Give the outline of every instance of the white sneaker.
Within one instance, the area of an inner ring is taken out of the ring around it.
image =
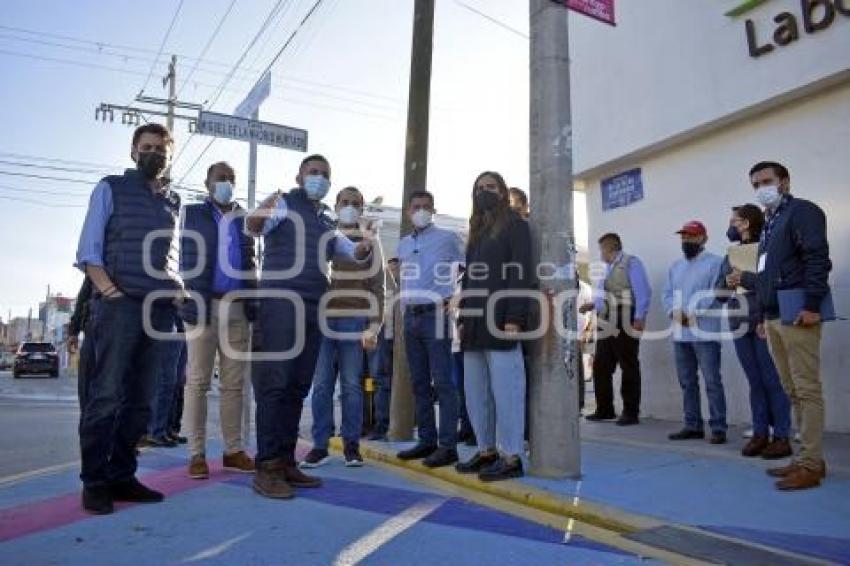
[[[752,438],[754,433],[753,429],[751,428],[749,429],[744,431],[742,435],[743,438],[748,439]]]
[[[801,443],[801,434],[798,432],[796,432],[793,436],[793,442],[797,443]]]

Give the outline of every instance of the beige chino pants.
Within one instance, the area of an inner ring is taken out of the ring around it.
[[[207,396],[211,386],[212,376],[217,353],[219,361],[220,420],[225,454],[233,454],[243,450],[242,433],[243,390],[247,361],[236,360],[228,356],[223,346],[225,339],[234,352],[249,353],[250,338],[248,322],[245,316],[243,305],[239,302],[225,303],[214,299],[211,304],[209,324],[201,327],[186,324],[188,355],[187,378],[184,399],[184,423],[188,436],[191,456],[206,454]],[[227,330],[226,337],[220,328],[222,319],[226,321],[224,326]],[[221,312],[226,307],[228,312]]]

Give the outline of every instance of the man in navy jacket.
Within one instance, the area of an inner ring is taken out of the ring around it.
[[[181,238],[181,268],[186,288],[193,295],[182,307],[181,314],[187,329],[188,363],[184,407],[189,439],[190,459],[188,474],[194,479],[206,479],[210,475],[205,455],[207,411],[207,399],[217,352],[219,361],[220,421],[224,445],[223,468],[249,473],[254,471],[254,461],[244,452],[242,424],[244,384],[250,340],[249,321],[253,318],[252,299],[227,300],[235,293],[256,288],[256,249],[254,237],[244,232],[244,216],[234,198],[235,172],[229,164],[220,161],[209,167],[205,184],[210,194],[203,202],[185,206]]]
[[[802,439],[802,447],[795,461],[788,466],[767,470],[771,476],[782,478],[775,484],[779,490],[793,490],[817,487],[827,472],[822,451],[822,439],[824,424],[824,404],[820,374],[821,303],[829,292],[828,277],[831,267],[824,212],[816,204],[790,195],[790,174],[782,164],[762,161],[751,168],[750,177],[757,199],[766,211],[765,225],[760,243],[757,288],[764,319],[763,328],[784,387],[791,400]],[[780,315],[778,292],[787,289],[803,289],[805,296],[804,305],[792,325],[783,325]]]

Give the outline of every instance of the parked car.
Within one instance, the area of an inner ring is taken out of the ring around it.
[[[52,343],[46,342],[23,342],[20,346],[16,354],[14,362],[13,373],[14,378],[18,378],[22,375],[27,374],[47,373],[52,377],[59,377],[59,357],[55,347]]]

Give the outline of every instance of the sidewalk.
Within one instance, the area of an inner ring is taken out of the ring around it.
[[[730,429],[730,444],[712,447],[707,441],[669,442],[665,435],[677,429],[677,423],[649,420],[636,427],[618,427],[611,423],[583,423],[583,478],[578,481],[526,477],[516,481],[485,484],[472,477],[458,475],[451,469],[429,470],[418,463],[402,463],[394,457],[395,452],[410,443],[366,443],[364,454],[392,465],[402,466],[535,507],[629,534],[629,538],[705,558],[729,551],[732,558],[742,549],[723,549],[723,538],[751,545],[838,563],[850,562],[850,436],[830,434],[826,444],[830,472],[821,488],[791,493],[778,492],[764,470],[778,463],[740,457],[739,451],[743,442],[740,429]],[[462,447],[461,458],[469,457],[475,449]],[[704,535],[720,535],[719,539]]]

